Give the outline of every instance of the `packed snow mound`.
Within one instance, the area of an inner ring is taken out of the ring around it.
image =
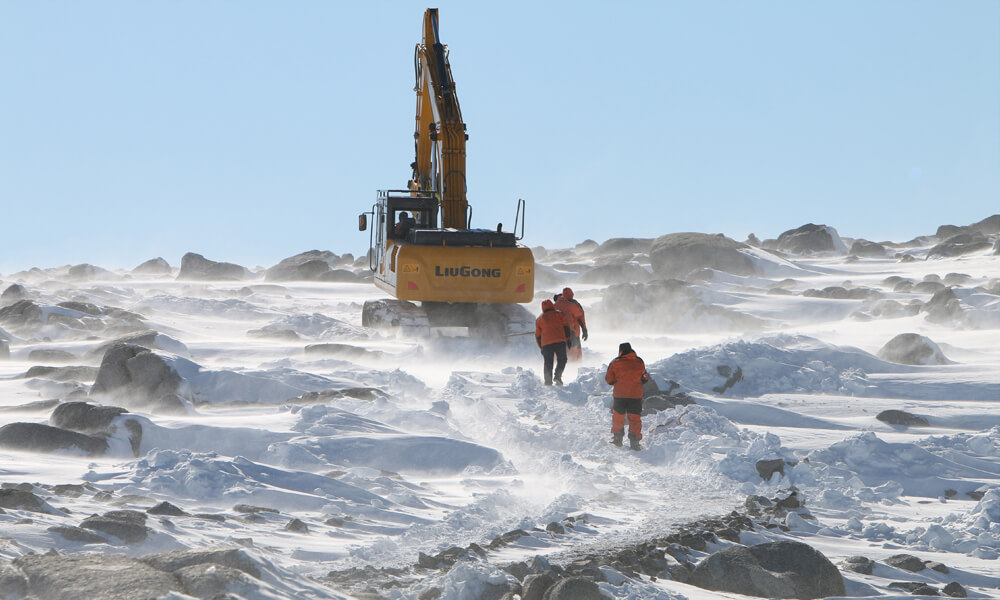
[[[914,443],[889,443],[881,439],[873,432],[865,432],[833,444],[829,448],[811,452],[808,456],[809,466],[822,477],[849,479],[857,476],[865,485],[873,488],[895,482],[902,494],[937,498],[945,496],[945,490],[954,490],[964,495],[983,485],[983,481],[995,478],[996,474],[936,454]]]
[[[944,354],[938,345],[927,337],[913,333],[903,333],[894,337],[883,346],[878,352],[878,357],[891,362],[910,365],[943,365],[952,363]]]
[[[751,397],[780,393],[816,393],[846,395],[863,395],[868,386],[867,372],[890,372],[899,369],[859,349],[834,346],[806,336],[779,335],[752,341],[742,340],[681,353],[646,366],[650,373],[665,381],[673,380],[690,390],[706,394]]]
[[[373,419],[325,405],[316,405],[301,409],[299,422],[294,428],[304,436],[287,441],[276,443],[268,448],[268,454],[279,464],[303,468],[328,468],[331,464],[347,467],[370,467],[393,472],[460,473],[468,469],[489,472],[499,468],[508,468],[501,454],[494,449],[465,441],[441,436],[415,435]]]
[[[299,471],[285,470],[252,461],[242,457],[229,458],[212,453],[195,453],[185,450],[154,450],[133,464],[130,479],[136,493],[150,493],[173,499],[184,499],[227,508],[236,503],[251,502],[265,506],[280,506],[298,510],[320,510],[330,502],[340,501],[358,505],[387,504],[384,499],[365,490],[322,475]]]

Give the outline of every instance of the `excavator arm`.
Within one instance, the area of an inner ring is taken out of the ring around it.
[[[416,91],[415,161],[413,165],[413,176],[407,187],[414,191],[431,191],[438,195],[441,201],[442,227],[460,229],[468,227],[467,207],[466,156],[465,145],[467,138],[466,127],[463,121],[449,62],[447,48],[440,40],[437,8],[426,9],[423,21],[422,43],[418,44],[415,51]]]

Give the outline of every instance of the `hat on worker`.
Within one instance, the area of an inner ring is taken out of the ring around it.
[[[624,342],[619,345],[619,356],[624,355],[633,351],[633,350],[629,342]]]

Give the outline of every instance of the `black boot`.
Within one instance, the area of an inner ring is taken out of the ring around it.
[[[611,442],[614,445],[618,447],[623,447],[623,439],[624,433],[613,433],[613,438]]]
[[[628,436],[630,445],[630,449],[637,451],[642,449],[639,443],[639,439],[635,435],[630,433]]]
[[[554,380],[554,384],[557,386],[563,386],[563,383],[561,379],[561,378],[555,378]]]

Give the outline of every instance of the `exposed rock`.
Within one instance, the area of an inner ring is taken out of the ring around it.
[[[27,579],[20,571],[8,563],[4,562],[0,564],[0,598],[19,598],[24,597],[27,593]]]
[[[188,355],[188,349],[183,343],[171,337],[150,329],[146,329],[122,336],[98,346],[89,352],[89,356],[98,356],[102,357],[113,347],[118,344],[131,344],[147,348],[151,350],[159,350],[180,355]]]
[[[645,254],[649,253],[654,240],[651,238],[611,238],[601,244],[597,247],[592,249],[593,254],[602,256],[613,255],[622,255]]]
[[[43,312],[40,306],[33,301],[25,299],[16,302],[0,309],[0,323],[10,326],[15,327],[23,326],[30,323],[40,322],[43,316]]]
[[[967,592],[963,586],[957,582],[950,582],[942,589],[943,593],[951,597],[960,598],[967,598]]]
[[[659,237],[651,244],[650,259],[653,270],[659,277],[670,278],[682,278],[692,271],[707,268],[740,275],[750,275],[755,274],[754,264],[750,257],[740,251],[749,247],[720,234],[716,235],[697,233],[675,233]]]
[[[138,511],[128,510],[108,511],[102,516],[93,515],[86,518],[79,526],[83,528],[95,530],[115,536],[127,544],[140,542],[146,539],[149,529],[145,526],[146,514]]]
[[[821,553],[808,545],[794,541],[779,541],[749,547],[733,546],[712,554],[699,563],[692,574],[688,583],[706,589],[745,594],[763,597],[809,599],[845,595],[844,582],[837,568]]]
[[[245,504],[236,504],[232,509],[236,512],[246,514],[254,514],[263,512],[268,513],[281,513],[278,509],[266,507],[263,507]]]
[[[48,528],[48,531],[58,534],[66,540],[83,544],[96,544],[109,543],[106,538],[90,530],[74,526],[53,526]]]
[[[178,516],[188,516],[188,513],[176,506],[166,501],[164,501],[146,510],[147,513],[153,515]]]
[[[939,281],[922,281],[915,284],[909,291],[913,293],[926,294],[935,294],[943,290],[947,289],[945,285]]]
[[[925,565],[924,561],[915,556],[906,553],[893,555],[885,559],[884,562],[891,566],[908,571],[914,572],[918,572],[925,569]]]
[[[309,533],[309,528],[304,522],[297,518],[294,518],[288,522],[284,528],[287,531],[298,533]]]
[[[141,346],[123,343],[117,343],[105,353],[97,376],[91,391],[92,396],[106,395],[128,404],[161,412],[177,412],[182,380],[180,376],[166,363],[162,357]]]
[[[235,597],[259,597],[260,582],[238,569],[216,564],[197,564],[180,568],[173,572],[180,582],[185,592],[198,598],[217,598],[219,594],[228,592],[239,595]]]
[[[235,264],[209,260],[199,254],[189,252],[182,257],[180,272],[177,277],[178,280],[199,280],[214,281],[235,280],[240,281],[248,278],[252,275],[246,268]]]
[[[895,336],[878,351],[877,356],[883,360],[900,364],[917,365],[936,365],[951,364],[950,360],[944,355],[939,346],[927,337],[913,333],[905,333]]]
[[[155,569],[134,558],[112,553],[80,553],[67,555],[49,554],[42,555],[30,554],[20,557],[13,562],[27,577],[29,592],[41,599],[52,600],[151,600],[165,596],[172,591],[179,591],[179,583],[173,575]]]
[[[182,568],[194,565],[215,564],[239,570],[257,579],[261,578],[261,566],[243,550],[238,548],[211,548],[198,550],[176,550],[152,554],[145,556],[141,559],[144,563],[162,571],[172,572]]]
[[[133,274],[155,276],[163,276],[171,274],[172,270],[168,262],[160,256],[146,261],[137,266],[131,271]]]
[[[972,253],[981,252],[992,249],[994,243],[986,236],[981,233],[972,231],[974,232],[965,232],[949,237],[929,250],[927,257],[928,259],[954,257]]]
[[[970,229],[986,235],[1000,233],[1000,214],[996,214],[968,226]]]
[[[820,253],[846,253],[847,249],[835,228],[825,225],[817,225],[810,223],[797,228],[781,233],[773,245],[764,242],[764,248],[777,250],[791,254],[806,255]]]
[[[0,508],[11,509],[16,509],[47,513],[51,512],[51,508],[39,497],[30,491],[13,488],[2,488],[0,491]]]
[[[23,451],[44,452],[52,452],[60,450],[69,450],[75,448],[89,456],[101,456],[108,450],[108,444],[104,438],[71,431],[38,423],[19,423],[7,424],[0,428],[0,447]]]
[[[768,481],[771,479],[774,473],[779,473],[784,476],[784,469],[785,463],[783,459],[777,458],[779,459],[762,460],[758,460],[755,465],[755,467],[758,473],[763,480]]]
[[[111,429],[111,425],[115,418],[128,411],[123,408],[111,406],[98,406],[83,402],[66,402],[56,407],[49,419],[50,425],[82,433],[106,433]]]
[[[561,580],[556,583],[547,590],[544,596],[545,600],[606,600],[606,597],[602,595],[598,586],[593,580],[583,577],[570,577]]]
[[[104,279],[118,279],[118,276],[107,270],[87,263],[71,266],[66,274],[69,279],[81,280]]]
[[[371,279],[370,274],[367,278],[345,269],[334,269],[324,274],[317,280],[332,283],[355,283]]]
[[[940,562],[934,561],[925,561],[925,567],[932,570],[945,574],[949,574],[950,570],[947,566]],[[955,490],[951,490],[953,493],[949,496],[946,489],[946,497],[954,497],[958,493]]]
[[[923,582],[892,582],[886,587],[905,590],[913,595],[928,596],[938,596],[939,594],[937,589]]]
[[[100,307],[92,303],[75,301],[65,301],[57,304],[57,306],[93,316],[99,316],[105,313]]]
[[[850,254],[855,256],[884,258],[887,254],[887,249],[881,244],[864,240],[855,240],[851,246],[850,250]]]
[[[295,331],[287,329],[270,329],[266,327],[259,329],[247,331],[247,337],[259,339],[269,339],[287,341],[297,341],[301,338]]]
[[[842,568],[848,571],[869,575],[872,573],[875,562],[868,558],[863,556],[856,555],[846,558],[841,564]]]
[[[552,586],[557,581],[557,576],[551,572],[547,571],[542,573],[530,574],[524,578],[522,589],[522,600],[543,600],[544,595]]]
[[[28,297],[28,293],[24,286],[20,284],[14,283],[7,287],[0,296],[0,305],[5,305],[14,303],[20,300],[27,299]]]
[[[891,425],[899,425],[909,427],[924,427],[929,425],[928,421],[922,417],[900,410],[891,409],[880,412],[876,417],[876,419]]]
[[[32,366],[24,375],[25,378],[42,378],[60,382],[71,381],[94,381],[98,370],[94,367],[80,366],[58,367],[43,366]]]
[[[961,321],[964,317],[964,311],[959,300],[953,290],[949,288],[942,288],[933,294],[932,298],[921,307],[921,312],[927,313],[927,319],[932,322],[939,323],[948,323],[954,321]]]
[[[70,362],[76,360],[76,355],[67,351],[56,349],[37,349],[29,351],[28,360],[35,362],[46,362],[50,363],[59,362]]]
[[[320,280],[322,276],[330,271],[332,266],[340,261],[340,257],[329,251],[310,250],[294,256],[286,258],[266,271],[264,277],[268,281],[289,281],[302,280],[311,281]]]
[[[320,344],[310,344],[305,346],[304,351],[305,355],[316,355],[340,357],[350,360],[354,360],[364,358],[380,358],[383,354],[382,352],[368,350],[362,347],[347,344],[335,343],[322,343]]]

